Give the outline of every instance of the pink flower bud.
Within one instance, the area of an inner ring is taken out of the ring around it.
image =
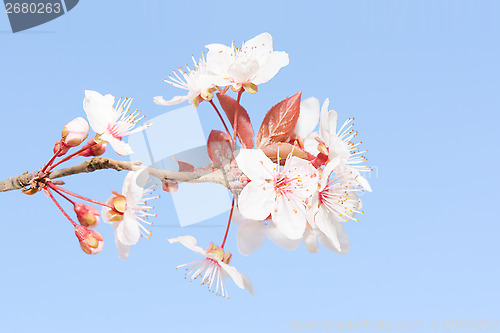
[[[99,224],[100,218],[99,219],[100,214],[96,208],[92,206],[79,203],[74,204],[74,210],[81,225],[90,228],[95,228]]]
[[[59,157],[65,155],[67,152],[71,147],[65,144],[61,138],[60,140],[56,141],[56,142],[53,149],[54,154],[56,154],[60,149],[62,144],[62,149],[57,156]]]
[[[95,138],[91,138],[86,145],[87,145],[91,146],[80,153],[80,156],[88,157],[93,156],[101,156],[106,150],[106,143],[96,143],[94,139]]]
[[[81,247],[84,252],[88,254],[95,254],[99,253],[102,249],[103,245],[103,239],[101,234],[95,230],[91,230],[86,227],[79,225],[75,225],[75,234],[79,241]]]
[[[63,129],[61,134],[63,142],[68,146],[73,147],[80,145],[88,136],[89,126],[88,122],[82,117],[78,117],[66,124]]]

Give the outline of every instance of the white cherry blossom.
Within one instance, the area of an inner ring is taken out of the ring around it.
[[[83,102],[83,107],[91,127],[97,135],[96,142],[101,143],[108,142],[119,155],[128,155],[134,152],[129,145],[120,140],[125,136],[138,132],[147,128],[149,124],[134,128],[143,117],[138,118],[139,114],[137,110],[129,114],[129,108],[133,99],[131,98],[120,99],[115,106],[115,97],[109,94],[103,96],[96,91],[86,90]]]
[[[157,216],[148,211],[153,208],[147,205],[147,200],[158,198],[158,196],[151,196],[152,187],[146,188],[138,185],[137,180],[141,173],[147,172],[144,168],[136,171],[130,171],[127,175],[124,182],[122,190],[122,194],[114,192],[114,195],[107,202],[112,208],[104,206],[101,214],[105,222],[112,224],[114,229],[115,239],[120,258],[127,260],[132,245],[136,244],[142,236],[150,238],[151,232],[142,224],[151,225],[153,224],[146,220],[149,216]]]
[[[187,65],[186,67],[187,71],[183,71],[180,67],[178,70],[179,73],[173,72],[173,76],[169,76],[169,80],[165,79],[164,81],[175,87],[189,91],[186,95],[176,96],[167,101],[161,96],[154,97],[155,103],[159,105],[175,105],[187,101],[197,107],[202,100],[211,100],[213,97],[213,91],[216,86],[224,86],[228,85],[228,81],[207,71],[207,65],[203,56],[197,63],[193,57],[194,69],[191,70]]]
[[[265,83],[274,77],[281,68],[289,64],[289,58],[286,52],[273,50],[273,43],[272,36],[268,33],[263,33],[244,43],[240,49],[234,47],[234,44],[230,46],[219,44],[211,44],[206,46],[209,50],[207,54],[207,64],[209,71],[227,80],[235,91],[239,91],[242,87],[250,93],[256,93],[257,85]]]
[[[307,224],[305,215],[306,211],[306,201],[318,188],[318,172],[310,162],[289,154],[282,168],[279,164],[279,152],[278,156],[278,164],[272,162],[261,150],[241,149],[236,157],[236,162],[243,173],[251,180],[243,189],[238,200],[238,206],[241,213],[244,217],[255,220],[264,220],[271,214],[272,219],[277,228],[287,237],[291,239],[300,239],[303,235]]]
[[[236,285],[242,289],[247,289],[253,296],[254,293],[252,285],[249,279],[235,268],[229,264],[232,256],[230,252],[225,252],[222,248],[211,243],[206,251],[198,246],[196,238],[190,235],[186,235],[167,240],[171,243],[180,243],[189,249],[205,257],[201,260],[177,266],[177,268],[188,266],[186,276],[192,281],[198,277],[201,277],[203,281],[208,287],[209,291],[213,291],[218,295],[228,298],[228,292],[224,281],[228,276],[234,281]]]

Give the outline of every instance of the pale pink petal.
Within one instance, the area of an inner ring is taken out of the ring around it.
[[[286,52],[278,51],[274,51],[270,56],[268,62],[261,68],[256,76],[252,81],[256,85],[262,84],[267,82],[275,76],[279,71],[283,67],[289,65],[289,57]]]
[[[274,223],[270,222],[268,225],[266,232],[269,239],[277,245],[281,247],[291,251],[296,250],[299,246],[301,242],[301,239],[297,239],[291,240],[293,239],[288,238],[278,229]]]
[[[334,214],[330,213],[327,208],[322,205],[319,210],[315,217],[315,223],[318,229],[326,235],[338,251],[342,251],[341,250],[340,242],[338,238],[335,221]]]
[[[369,183],[366,178],[365,178],[360,175],[359,175],[355,178],[359,184],[366,190],[370,192],[372,192],[372,189]]]
[[[350,243],[342,223],[337,221],[333,220],[334,226],[336,230],[338,239],[340,244],[340,251],[338,250],[327,236],[323,234],[319,234],[319,240],[324,247],[329,250],[337,253],[343,255],[349,251],[350,247]]]
[[[83,102],[83,107],[90,125],[94,131],[99,134],[103,133],[106,131],[108,124],[113,123],[114,113],[115,112],[113,107],[115,100],[113,96],[108,94],[104,96],[97,92],[89,90],[85,90],[85,96]]]
[[[186,235],[184,236],[180,236],[176,238],[168,239],[168,240],[171,244],[176,243],[180,243],[186,247],[187,248],[193,251],[206,257],[207,255],[206,251],[201,248],[201,247],[197,246],[197,242],[196,238],[190,235]]]
[[[125,260],[128,258],[131,248],[131,246],[130,245],[126,245],[120,242],[120,241],[117,235],[117,228],[115,228],[115,243],[117,247],[118,252],[121,259]]]
[[[310,97],[300,103],[300,113],[295,129],[295,133],[304,140],[307,136],[313,132],[317,125],[319,118],[320,107],[318,99],[314,97]],[[316,146],[318,141],[314,140],[316,144]]]
[[[129,144],[128,144],[121,140],[115,138],[109,134],[105,133],[100,136],[101,141],[102,140],[108,142],[117,154],[122,155],[129,155],[133,153],[133,151]]]
[[[272,37],[269,33],[265,32],[260,34],[245,42],[242,47],[242,51],[247,53],[252,52],[257,52],[260,54],[267,54],[273,51],[273,41]]]
[[[238,248],[241,253],[246,256],[251,254],[263,246],[266,236],[266,226],[264,221],[260,221],[246,220],[238,229],[237,236],[238,244]]]
[[[307,228],[304,234],[304,243],[307,249],[310,253],[314,253],[319,252],[318,241],[318,232],[316,229],[312,228]]]
[[[246,176],[252,180],[260,180],[273,179],[273,174],[276,170],[276,165],[264,154],[262,150],[258,149],[240,149],[234,153],[237,164],[240,169]]]
[[[231,266],[220,261],[218,261],[219,264],[224,271],[232,278],[236,285],[242,289],[247,289],[253,296],[254,294],[253,287],[250,281],[246,276],[241,273],[233,266]]]
[[[186,95],[184,96],[176,96],[174,97],[170,100],[166,100],[161,96],[155,96],[154,98],[154,102],[159,105],[168,106],[179,104],[188,100],[188,96]]]
[[[278,229],[287,237],[291,239],[299,239],[303,236],[306,226],[305,208],[301,204],[283,196],[279,196],[276,200],[276,209],[271,212],[272,219]]]
[[[252,181],[246,185],[239,196],[238,203],[238,208],[241,214],[248,219],[257,220],[263,220],[267,218],[271,212],[275,199],[275,192],[273,187],[269,183],[261,181]]]
[[[116,232],[116,236],[122,244],[127,245],[134,245],[140,240],[141,234],[138,222],[134,213],[130,210],[126,210],[122,221],[118,223]]]

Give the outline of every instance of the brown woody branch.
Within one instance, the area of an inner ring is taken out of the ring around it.
[[[220,184],[230,189],[236,185],[236,176],[232,176],[233,173],[226,169],[214,169],[210,166],[190,172],[177,172],[152,168],[148,168],[149,174],[162,180],[168,180],[180,182],[186,182],[199,183],[208,182]],[[115,160],[108,158],[95,157],[77,165],[53,171],[45,177],[49,179],[54,179],[82,173],[88,173],[105,169],[113,169],[119,171],[125,170],[134,171],[140,167],[141,162],[137,161],[128,162]],[[30,182],[39,176],[39,172],[26,173],[15,176],[0,182],[0,192],[3,192],[20,189],[30,186]]]

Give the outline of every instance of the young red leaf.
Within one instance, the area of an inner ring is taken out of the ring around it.
[[[280,102],[271,108],[269,112],[267,113],[257,134],[256,141],[257,147],[261,148],[273,143],[284,142],[288,141],[293,136],[295,127],[300,113],[300,106],[301,92],[300,92]]]
[[[178,161],[177,162],[179,166],[179,172],[193,172],[194,170],[194,166],[186,162],[179,160],[175,157],[172,158],[176,161]]]
[[[230,163],[233,158],[232,139],[227,133],[215,130],[212,130],[209,136],[207,146],[208,153],[210,158],[213,162],[214,166],[218,167],[222,167]]]
[[[242,144],[243,148],[247,148],[249,149],[253,148],[253,138],[254,134],[251,123],[250,118],[246,110],[234,99],[229,96],[218,93],[217,92],[217,96],[221,105],[225,112],[234,130],[234,125],[235,115],[236,109],[238,109],[237,132],[236,133]]]

